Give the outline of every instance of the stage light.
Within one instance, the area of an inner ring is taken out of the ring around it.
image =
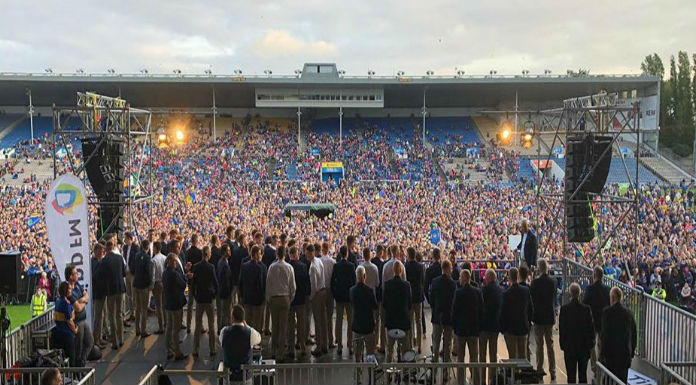
[[[163,133],[161,134],[159,134],[158,139],[160,141],[166,141],[167,138],[165,134]]]
[[[532,135],[528,133],[524,135],[523,139],[526,141],[531,141],[532,139]]]
[[[176,134],[176,139],[179,141],[183,141],[184,137],[184,135],[183,131],[179,129],[178,131],[177,129],[175,136]]]
[[[510,130],[508,129],[506,129],[502,131],[502,135],[501,135],[503,140],[505,140],[509,139],[510,135]]]

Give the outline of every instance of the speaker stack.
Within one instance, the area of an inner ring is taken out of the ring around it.
[[[607,180],[611,161],[611,147],[612,137],[593,135],[581,135],[568,137],[566,145],[566,157],[565,180],[566,223],[568,242],[588,242],[594,238],[595,234],[593,223],[590,194],[600,194]],[[581,184],[584,178],[585,182]]]
[[[83,159],[88,179],[99,201],[97,239],[101,239],[106,233],[114,233],[121,234],[123,230],[123,207],[125,203],[124,189],[126,152],[125,142],[123,138],[110,136],[101,138],[85,139],[82,142]]]

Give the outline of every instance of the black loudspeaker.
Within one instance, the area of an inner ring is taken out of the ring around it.
[[[111,204],[107,205],[101,205],[100,203],[98,210],[97,239],[101,239],[105,234],[110,233],[122,234],[124,230],[124,222],[122,213],[119,212],[120,208],[119,206]]]
[[[586,136],[581,136],[567,137],[566,148],[566,164],[564,185],[565,189],[566,215],[566,223],[568,242],[589,242],[594,236],[593,222],[591,217],[590,204],[587,193],[584,188],[588,184],[589,180],[583,184],[583,188],[576,192],[587,171],[588,160],[591,159],[592,154]]]
[[[589,161],[586,167],[587,173],[590,173],[592,167],[596,165],[596,167],[586,182],[583,186],[583,191],[600,194],[606,182],[610,168],[612,155],[611,145],[612,141],[612,137],[608,136],[596,136],[588,136],[589,157]]]
[[[21,260],[20,252],[16,251],[5,251],[0,253],[0,294],[10,295],[14,296],[20,294],[20,290],[19,285],[20,281],[19,276],[23,271]]]
[[[100,200],[110,200],[112,194],[123,194],[124,190],[123,184],[125,176],[125,143],[123,139],[119,138],[110,138],[106,139],[95,138],[82,140],[82,146],[83,160],[90,184]]]

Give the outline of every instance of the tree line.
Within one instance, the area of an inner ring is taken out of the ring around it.
[[[681,156],[689,156],[692,152],[695,132],[694,119],[696,104],[696,53],[690,59],[688,53],[684,51],[679,51],[676,58],[671,54],[669,65],[669,76],[665,80],[665,68],[662,60],[657,53],[646,56],[640,66],[643,73],[656,76],[661,79],[660,116],[659,124],[660,128],[660,146],[671,148],[676,153]]]

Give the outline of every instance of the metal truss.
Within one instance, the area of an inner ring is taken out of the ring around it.
[[[125,163],[124,178],[128,183],[127,194],[122,199],[111,201],[99,200],[95,193],[88,188],[87,204],[105,207],[118,207],[118,214],[128,221],[126,226],[137,234],[138,230],[134,211],[142,208],[143,203],[148,211],[147,216],[152,227],[153,221],[151,213],[154,186],[152,162],[146,160],[146,149],[152,149],[151,121],[152,119],[150,111],[130,107],[129,103],[124,99],[106,96],[88,92],[78,92],[76,107],[58,107],[53,104],[53,131],[52,135],[54,179],[60,172],[57,162],[57,153],[61,148],[65,149],[65,156],[67,160],[67,171],[72,173],[82,180],[85,186],[89,186],[86,169],[86,165],[93,161],[93,154],[83,161],[83,157],[75,155],[75,146],[81,141],[89,139],[97,141],[97,146],[110,139],[119,139],[125,142]],[[113,220],[104,229],[103,234],[110,233],[116,224]],[[135,150],[138,143],[143,144],[142,150],[138,154]]]
[[[616,234],[617,230],[628,222],[634,243],[633,251],[637,256],[638,244],[638,226],[640,194],[639,166],[641,153],[640,148],[640,107],[638,102],[628,106],[617,106],[618,98],[616,94],[600,94],[590,96],[565,100],[563,108],[542,111],[538,113],[541,118],[541,127],[535,127],[535,135],[537,139],[537,160],[541,162],[549,162],[557,145],[565,146],[568,135],[593,134],[611,137],[611,143],[599,158],[614,152],[621,155],[618,138],[635,135],[636,151],[634,152],[636,163],[634,168],[629,170],[624,157],[620,156],[631,194],[627,198],[603,192],[599,194],[589,194],[592,198],[592,204],[596,206],[595,219],[598,224],[610,221],[602,213],[607,206],[621,205],[621,210],[617,220],[611,226],[610,231],[602,233],[602,239],[597,238],[597,246],[591,256],[584,255],[585,263],[593,262]],[[591,171],[580,182],[576,189],[568,196],[564,193],[554,193],[554,186],[548,187],[548,179],[543,171],[538,179],[535,196],[536,206],[536,221],[538,225],[541,212],[551,213],[552,222],[548,230],[551,235],[563,231],[563,257],[572,257],[573,249],[567,241],[566,207],[568,203],[581,203],[581,200],[575,199],[584,184],[599,165],[598,161],[591,165]],[[553,139],[546,151],[542,151],[540,134],[553,132]],[[541,255],[545,256],[551,240],[540,240]],[[633,215],[633,220],[628,219]]]

